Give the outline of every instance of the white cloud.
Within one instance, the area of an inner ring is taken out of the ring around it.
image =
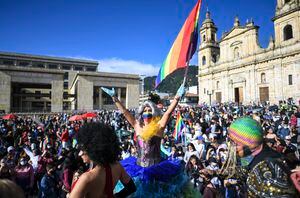
[[[97,59],[88,57],[80,56],[63,56],[65,57],[79,59],[96,61],[99,62],[98,69],[98,71],[103,72],[121,73],[128,74],[133,74],[149,76],[157,76],[158,72],[159,72],[160,66],[159,64],[156,65],[144,63],[134,60],[125,60],[120,58],[114,57],[115,58]],[[194,55],[190,61],[190,65],[198,65],[198,58],[196,54],[194,54]]]
[[[103,72],[121,73],[128,74],[135,74],[149,76],[155,76],[158,74],[160,67],[155,65],[144,63],[134,60],[126,60],[119,58],[113,57],[115,58],[99,59],[92,58],[81,56],[66,56],[66,57],[79,59],[96,61],[99,62],[98,69],[98,71]]]
[[[151,64],[148,64],[133,60],[125,60],[118,58],[111,58],[109,59],[102,59],[98,60],[99,62],[98,71],[109,72],[121,73],[134,74],[142,75],[151,76],[157,75],[160,68]]]

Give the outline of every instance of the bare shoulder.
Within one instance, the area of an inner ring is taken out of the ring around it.
[[[77,182],[84,183],[89,183],[93,180],[94,176],[93,176],[92,172],[87,172],[83,173],[79,178],[79,181]]]
[[[90,172],[85,172],[79,177],[78,181],[75,186],[70,195],[70,198],[74,198],[85,197],[88,192],[90,192],[91,189],[90,188],[93,178]]]

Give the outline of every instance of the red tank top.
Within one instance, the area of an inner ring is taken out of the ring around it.
[[[109,165],[105,165],[104,167],[106,172],[106,180],[105,184],[104,191],[107,196],[107,198],[113,198],[113,187],[112,174],[111,167]],[[78,179],[74,181],[71,187],[71,191],[72,191],[79,179],[78,177]],[[89,169],[88,173],[90,171]]]
[[[112,174],[111,167],[109,165],[105,165],[104,167],[106,172],[106,179],[104,191],[108,198],[113,198],[113,187]]]

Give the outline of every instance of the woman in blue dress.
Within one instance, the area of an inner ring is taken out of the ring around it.
[[[135,178],[138,191],[136,193],[136,197],[144,196],[149,192],[153,197],[154,193],[160,193],[155,195],[161,197],[173,197],[180,189],[177,187],[184,185],[183,175],[181,174],[182,168],[180,161],[168,160],[163,160],[161,157],[161,143],[167,123],[173,111],[176,107],[179,101],[183,97],[185,90],[183,83],[178,90],[174,99],[164,114],[157,108],[156,104],[150,101],[145,101],[140,107],[135,118],[123,105],[118,99],[113,88],[112,89],[102,88],[102,90],[112,97],[113,101],[124,116],[134,129],[137,138],[138,158],[130,157],[122,161],[121,163],[131,177]]]

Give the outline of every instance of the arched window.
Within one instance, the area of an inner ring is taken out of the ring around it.
[[[285,4],[290,2],[292,0],[284,0],[284,2]]]
[[[234,49],[234,58],[237,59],[240,57],[239,49],[240,48],[236,47]]]
[[[216,84],[216,89],[219,89],[219,83],[221,82],[217,81]]]
[[[215,39],[215,34],[213,32],[211,35],[211,39],[214,43]]]
[[[261,73],[261,83],[266,83],[266,77],[265,73]]]
[[[206,57],[204,55],[202,58],[202,65],[206,65]]]
[[[286,25],[283,30],[284,36],[284,40],[288,40],[293,38],[293,29],[291,25]]]
[[[204,34],[203,36],[203,42],[207,41],[206,40],[206,36]]]

